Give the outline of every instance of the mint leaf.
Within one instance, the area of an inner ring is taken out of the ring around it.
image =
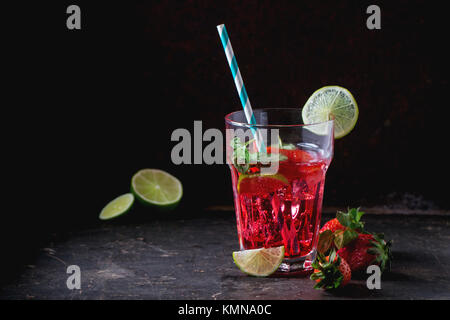
[[[247,148],[247,146],[250,141],[244,144],[241,141],[238,137],[234,137],[230,142],[230,144],[233,150],[232,160],[235,167],[239,172],[244,174],[248,171],[249,167],[249,152]]]
[[[237,170],[241,173],[246,174],[250,168],[250,164],[268,164],[281,161],[285,161],[289,158],[285,155],[280,153],[275,153],[269,154],[265,152],[254,152],[250,153],[249,149],[250,145],[256,139],[252,139],[244,143],[240,139],[239,137],[235,137],[230,140],[230,145],[233,149],[232,160],[233,164]]]
[[[238,147],[241,143],[240,139],[237,137],[235,137],[230,140],[230,145],[233,150],[237,148],[237,145]]]

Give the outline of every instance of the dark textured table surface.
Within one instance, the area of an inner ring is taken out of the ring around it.
[[[450,263],[450,216],[368,215],[364,217],[369,231],[384,232],[387,239],[394,239],[393,251],[394,259],[391,272],[382,276],[381,290],[368,290],[365,284],[365,276],[361,275],[352,281],[346,288],[334,293],[325,292],[313,289],[313,282],[307,278],[284,278],[280,277],[258,278],[250,277],[240,272],[233,262],[231,252],[238,249],[234,212],[210,212],[188,219],[176,218],[127,223],[119,222],[102,224],[96,227],[55,237],[30,265],[26,267],[19,277],[0,289],[0,299],[352,299],[450,299],[450,273],[447,268]],[[81,270],[81,290],[69,290],[66,285],[68,275],[66,271],[68,265],[78,265]]]

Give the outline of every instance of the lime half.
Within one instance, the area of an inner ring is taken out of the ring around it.
[[[354,127],[358,118],[358,106],[352,94],[345,88],[337,86],[326,86],[314,92],[303,107],[302,113],[302,117],[305,124],[321,123],[334,118],[334,135],[336,139],[340,138],[348,134]]]
[[[130,193],[127,193],[116,198],[107,204],[102,210],[99,216],[100,220],[106,220],[114,218],[128,212],[134,202],[134,195]]]
[[[146,204],[169,209],[175,207],[181,199],[183,192],[181,182],[175,177],[164,171],[156,169],[144,169],[139,171],[132,177],[131,188],[132,191],[140,201]]]
[[[241,271],[249,275],[261,277],[268,276],[275,272],[278,268],[283,260],[285,250],[283,245],[279,247],[254,249],[233,252],[233,258],[235,263]]]

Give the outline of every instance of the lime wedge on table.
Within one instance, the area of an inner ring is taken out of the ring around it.
[[[276,271],[283,260],[285,250],[283,245],[279,247],[254,249],[233,252],[233,258],[235,263],[239,268],[240,270],[249,275],[262,277],[270,275]]]
[[[354,127],[357,121],[358,115],[358,106],[353,96],[347,89],[337,86],[326,86],[314,92],[308,100],[302,110],[302,117],[305,124],[310,124],[324,122],[334,118],[334,135],[336,139],[340,138],[348,134]]]
[[[134,195],[130,193],[127,193],[116,198],[107,204],[102,210],[99,216],[100,220],[106,220],[114,218],[123,214],[127,212],[131,207],[134,201]]]
[[[156,169],[144,169],[137,172],[132,178],[131,187],[132,191],[141,202],[162,208],[167,208],[169,209],[175,207],[181,199],[183,192],[181,182],[175,177],[164,171]]]

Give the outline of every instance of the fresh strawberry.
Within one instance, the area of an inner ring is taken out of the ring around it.
[[[332,232],[334,232],[338,230],[343,230],[346,228],[337,220],[339,219],[335,218],[325,223],[325,225],[320,229],[319,233],[321,233],[327,230],[329,230]]]
[[[304,150],[299,149],[289,150],[285,149],[281,149],[280,152],[286,156],[287,156],[290,161],[295,162],[308,162],[313,160],[314,159],[312,155],[308,152]]]
[[[343,278],[341,284],[342,287],[348,284],[348,283],[351,279],[351,269],[345,259],[341,258],[340,257],[340,261],[339,270],[343,276]]]
[[[372,264],[378,264],[383,272],[386,267],[389,267],[391,256],[390,250],[391,242],[387,242],[384,240],[382,235],[362,234],[358,234],[358,237],[337,251],[338,255],[347,261],[352,271],[356,271],[363,270]]]
[[[321,288],[329,290],[330,289],[335,289],[347,285],[351,278],[351,269],[346,261],[337,254],[335,250],[332,250],[331,255],[326,257],[319,253],[316,259],[312,265],[314,271],[310,278],[316,282],[314,288],[319,289]]]
[[[308,162],[313,160],[314,158],[312,154],[305,150],[297,149],[285,149],[282,148],[269,146],[266,150],[267,150],[267,153],[280,153],[284,155],[288,158],[289,161],[294,162]]]
[[[370,234],[364,231],[364,224],[360,219],[364,212],[354,208],[347,211],[349,212],[338,212],[335,218],[327,222],[320,231],[317,249],[320,254],[325,255],[331,250],[338,250],[337,253],[340,257],[346,260],[352,271],[357,271],[362,270],[373,264],[379,265],[382,271],[390,267],[391,253],[390,251],[391,241],[386,242],[381,234]]]
[[[364,227],[364,223],[360,220],[364,212],[360,211],[359,208],[352,208],[345,212],[338,211],[335,218],[329,221],[320,229],[319,233],[322,234],[326,231],[332,233],[332,241],[337,249],[341,248],[353,240],[357,238],[359,232],[363,232]],[[328,234],[326,238],[330,238]],[[328,249],[329,245],[325,248]]]
[[[372,247],[371,242],[373,239],[372,235],[368,234],[359,234],[357,238],[342,248],[338,250],[338,254],[348,262],[352,271],[357,271],[363,269],[369,265],[375,260],[376,256],[368,253],[368,249]]]
[[[338,230],[350,229],[355,231],[362,232],[364,228],[364,223],[360,220],[364,212],[360,211],[359,208],[352,208],[345,212],[338,211],[335,218],[329,221],[320,229],[320,233],[326,230],[330,230],[334,232]]]

